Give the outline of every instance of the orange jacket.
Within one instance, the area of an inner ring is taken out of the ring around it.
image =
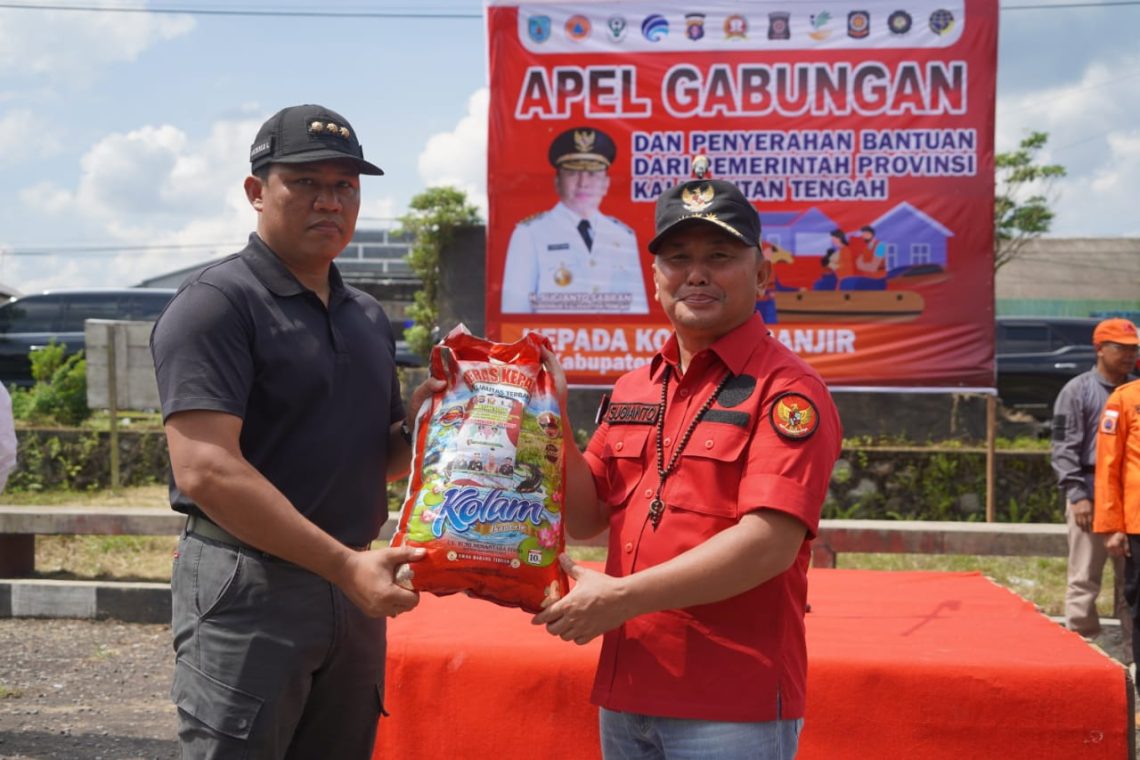
[[[1140,379],[1117,387],[1110,396],[1102,413],[1097,434],[1095,480],[1095,505],[1093,530],[1098,533],[1124,532],[1130,534],[1140,534]]]

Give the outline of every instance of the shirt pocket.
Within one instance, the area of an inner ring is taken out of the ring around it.
[[[664,500],[669,507],[735,521],[739,516],[738,494],[743,465],[743,452],[750,438],[750,432],[734,425],[718,423],[702,423],[697,426],[680,456],[680,460],[667,480]]]
[[[608,492],[602,496],[606,504],[612,508],[624,507],[632,493],[644,476],[647,465],[645,453],[649,437],[654,428],[650,426],[613,426],[608,434],[601,457],[606,467]]]

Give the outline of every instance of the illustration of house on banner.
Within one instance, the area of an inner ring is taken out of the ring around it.
[[[883,242],[888,273],[895,268],[921,264],[937,264],[946,270],[948,259],[948,238],[955,236],[952,231],[905,200],[883,215],[870,223],[875,230],[876,237]]]
[[[762,235],[764,240],[797,256],[822,256],[831,245],[830,232],[837,227],[836,223],[815,206],[801,212],[760,212]]]

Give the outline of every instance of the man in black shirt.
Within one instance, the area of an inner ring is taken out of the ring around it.
[[[251,149],[251,173],[243,186],[259,221],[245,249],[205,269],[183,286],[154,326],[152,345],[173,472],[171,506],[189,516],[172,575],[175,674],[172,696],[178,708],[183,756],[370,758],[378,718],[383,709],[385,620],[415,607],[419,595],[395,585],[395,567],[420,557],[410,548],[368,550],[387,514],[386,481],[404,476],[411,453],[394,360],[394,339],[388,319],[375,299],[345,284],[333,262],[352,237],[360,204],[360,175],[383,173],[365,159],[355,131],[341,115],[319,105],[286,107],[263,124]],[[436,385],[429,381],[411,395],[416,409]]]

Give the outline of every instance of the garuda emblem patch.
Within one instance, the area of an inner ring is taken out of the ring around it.
[[[792,440],[802,440],[812,435],[818,427],[819,423],[818,411],[813,402],[802,394],[795,392],[789,392],[779,395],[772,405],[768,418],[773,428],[779,435]]]

